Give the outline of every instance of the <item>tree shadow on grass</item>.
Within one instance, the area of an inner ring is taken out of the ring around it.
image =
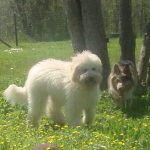
[[[143,118],[145,116],[149,116],[150,114],[150,90],[146,90],[146,88],[143,94],[143,91],[136,94],[135,95],[133,103],[133,106],[129,109],[122,109],[123,113],[127,114],[127,117],[130,117],[134,119],[135,118]]]

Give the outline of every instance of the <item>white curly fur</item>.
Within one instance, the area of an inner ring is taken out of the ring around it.
[[[100,59],[94,54],[88,51],[83,51],[82,53],[78,54],[74,57],[73,57],[71,62],[67,62],[59,60],[52,59],[48,59],[40,62],[33,66],[30,70],[24,87],[19,87],[13,84],[8,87],[4,92],[4,97],[5,95],[7,101],[22,103],[28,103],[28,114],[27,119],[28,125],[37,126],[41,116],[46,111],[47,116],[56,123],[61,125],[65,125],[65,118],[61,108],[65,105],[66,118],[69,125],[73,127],[80,126],[81,124],[80,116],[83,110],[83,123],[87,124],[91,124],[93,122],[95,114],[95,109],[98,101],[99,93],[99,85],[101,81],[102,77],[102,65]]]

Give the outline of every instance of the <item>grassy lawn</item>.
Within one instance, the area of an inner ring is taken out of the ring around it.
[[[148,101],[150,97],[146,89],[142,91],[138,91],[134,97],[135,107],[131,110],[124,110],[116,109],[109,96],[107,91],[101,91],[99,98],[99,102],[96,111],[96,116],[95,121],[92,126],[88,126],[84,125],[83,127],[71,128],[66,125],[61,127],[55,124],[46,118],[46,116],[43,116],[38,128],[27,128],[26,126],[27,106],[19,106],[17,105],[13,107],[3,99],[2,94],[3,92],[8,85],[13,83],[23,87],[27,74],[29,70],[35,63],[39,61],[50,57],[53,58],[65,60],[70,60],[70,57],[73,56],[73,51],[72,46],[70,41],[66,41],[64,42],[36,43],[20,43],[19,45],[24,51],[3,51],[9,48],[0,43],[0,150],[31,150],[35,146],[42,143],[51,143],[55,144],[59,147],[64,150],[135,150],[150,150],[150,108],[148,104]],[[111,66],[117,61],[119,60],[120,54],[120,47],[117,39],[110,39],[110,43],[108,43],[108,47],[109,55]],[[139,51],[140,51],[142,43],[142,39],[137,39],[136,54],[136,60],[138,60]]]

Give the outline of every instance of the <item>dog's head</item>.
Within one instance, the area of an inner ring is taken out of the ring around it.
[[[112,77],[112,84],[114,88],[118,91],[119,95],[117,96],[122,97],[124,96],[124,92],[127,91],[131,90],[130,89],[134,84],[134,75],[131,64],[129,63],[121,65],[117,63],[116,63],[113,68],[112,73],[113,74]]]
[[[72,59],[72,73],[71,78],[72,82],[76,83],[82,86],[91,87],[95,85],[100,83],[102,78],[102,65],[101,61],[97,55],[90,53],[92,52],[86,51],[81,52],[83,53],[78,54],[74,57]]]

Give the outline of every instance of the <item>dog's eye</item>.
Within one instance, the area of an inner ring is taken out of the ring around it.
[[[84,69],[84,72],[87,72],[87,69]]]
[[[95,71],[96,69],[97,68],[92,68],[92,71]]]

